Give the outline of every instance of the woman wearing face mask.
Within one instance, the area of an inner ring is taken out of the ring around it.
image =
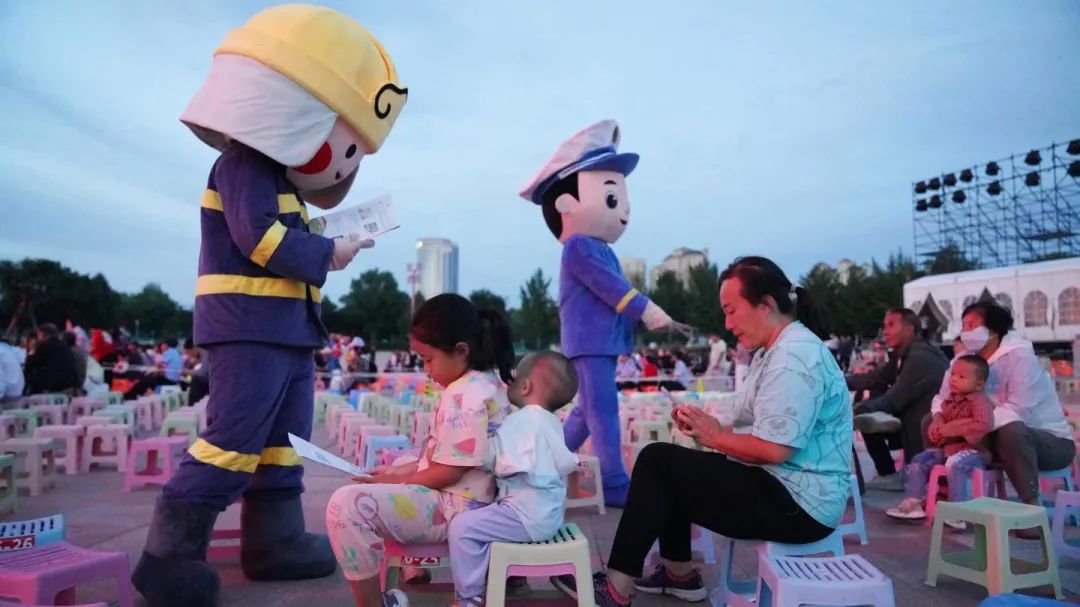
[[[1076,446],[1050,376],[1042,367],[1030,342],[1009,331],[1013,328],[1013,316],[1007,309],[991,301],[980,301],[965,308],[962,317],[962,331],[960,338],[966,354],[978,354],[988,362],[990,370],[985,390],[995,405],[993,429],[986,440],[995,460],[999,462],[1023,502],[1030,504],[1040,504],[1039,471],[1058,470],[1069,466],[1075,456]],[[937,412],[944,397],[948,395],[947,381],[932,406],[932,411]]]

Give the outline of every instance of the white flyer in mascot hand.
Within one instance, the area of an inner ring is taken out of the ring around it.
[[[322,464],[352,475],[362,477],[371,477],[368,472],[358,467],[339,457],[332,454],[289,432],[288,436],[291,444],[299,456]]]
[[[368,202],[311,219],[308,226],[311,233],[318,234],[331,239],[356,234],[362,239],[371,239],[400,227],[390,196],[381,196]]]

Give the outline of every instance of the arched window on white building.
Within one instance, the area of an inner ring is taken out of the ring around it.
[[[1007,294],[1003,292],[998,292],[994,297],[998,304],[999,304],[1007,309],[1011,312],[1013,311],[1013,306],[1011,297]]]
[[[1076,287],[1068,287],[1059,294],[1058,301],[1058,308],[1061,325],[1080,325],[1080,290]]]
[[[1039,290],[1029,292],[1025,297],[1023,304],[1023,310],[1024,326],[1029,327],[1048,326],[1048,308],[1049,304],[1047,296]]]
[[[964,309],[973,304],[977,301],[978,297],[973,295],[972,296],[968,296],[963,300],[963,304],[961,312],[961,315]]]
[[[937,302],[939,307],[939,308],[946,317],[950,321],[954,319],[953,314],[953,308],[950,301],[946,300],[941,300]]]

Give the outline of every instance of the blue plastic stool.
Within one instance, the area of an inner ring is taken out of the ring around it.
[[[999,594],[988,598],[979,603],[977,607],[1052,607],[1071,604],[1067,602],[1015,594]]]
[[[393,436],[370,436],[365,441],[365,447],[364,468],[369,469],[377,465],[377,449],[394,448],[408,449],[412,447],[410,440],[407,436],[401,435],[395,435]]]
[[[40,547],[58,543],[64,540],[65,532],[64,518],[62,514],[47,517],[23,521],[16,521],[0,523],[0,551],[6,551]]]

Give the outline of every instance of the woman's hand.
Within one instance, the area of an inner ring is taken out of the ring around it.
[[[392,466],[378,466],[369,470],[368,475],[351,477],[353,481],[359,484],[399,484],[405,475],[404,471]]]
[[[722,425],[718,420],[707,413],[703,410],[693,406],[679,405],[673,411],[673,417],[680,431],[696,440],[705,447],[715,448],[721,441],[723,436],[731,433],[731,429]]]

